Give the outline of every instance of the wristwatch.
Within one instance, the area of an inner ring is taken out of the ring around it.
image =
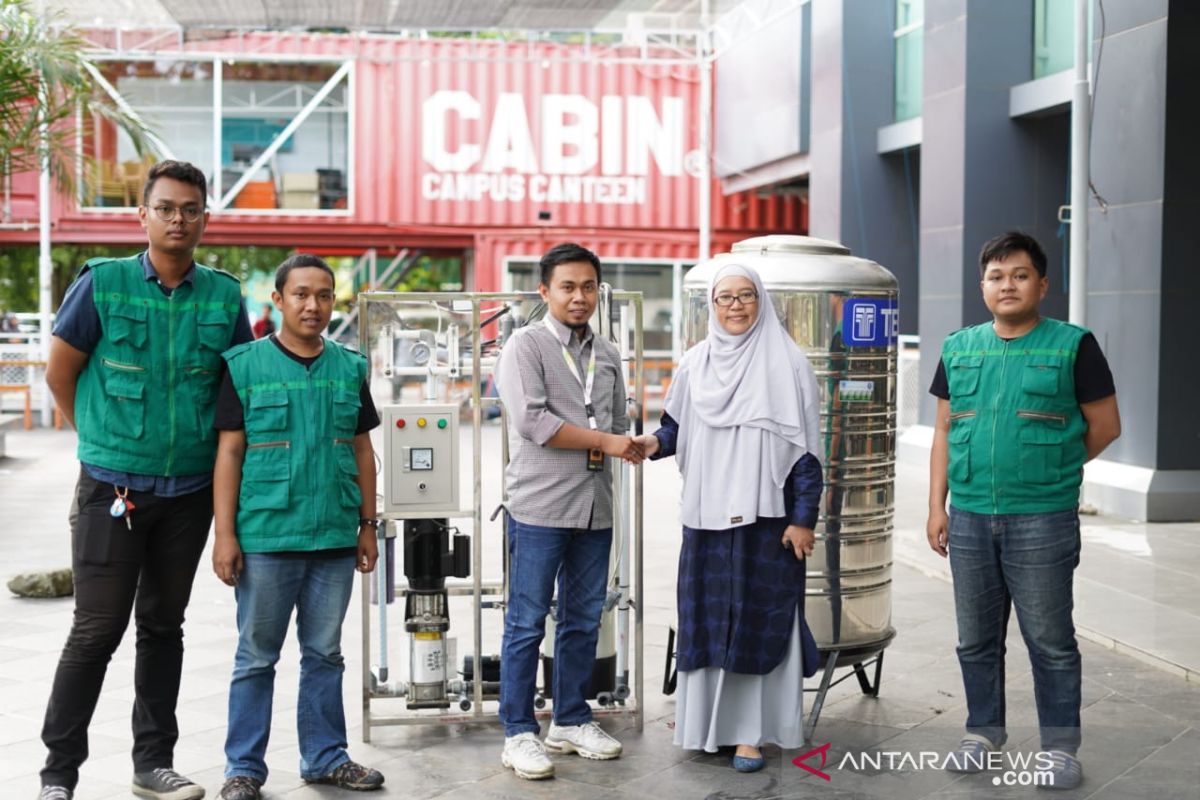
[[[360,518],[359,523],[360,527],[366,525],[378,529],[381,523],[381,520],[373,518]]]

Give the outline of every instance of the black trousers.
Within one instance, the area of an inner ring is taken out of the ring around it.
[[[108,511],[115,497],[113,485],[97,481],[81,470],[76,497],[78,516],[72,527],[75,610],[73,624],[57,667],[41,736],[49,752],[41,777],[42,785],[76,786],[79,768],[88,756],[88,729],[112,654],[121,642],[132,612],[136,621],[135,699],[132,716],[134,772],[173,766],[173,750],[178,737],[176,710],[183,656],[182,625],[200,555],[204,549],[212,519],[212,488],[171,499],[130,490],[129,498],[135,502],[131,531],[123,518],[112,519]]]

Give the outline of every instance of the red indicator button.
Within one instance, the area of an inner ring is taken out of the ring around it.
[[[396,421],[396,427],[402,429],[406,427],[406,423],[405,419],[401,418]]]

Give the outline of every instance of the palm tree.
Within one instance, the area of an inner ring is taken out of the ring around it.
[[[59,19],[34,15],[25,0],[0,0],[0,176],[40,170],[43,153],[49,156],[50,170],[60,190],[72,191],[79,159],[90,160],[76,151],[76,123],[83,126],[85,137],[97,118],[111,122],[127,133],[139,155],[147,150],[147,130],[142,122],[117,107],[97,86],[86,66],[86,42]],[[93,169],[83,169],[83,175],[94,175]],[[40,136],[44,124],[49,134]]]

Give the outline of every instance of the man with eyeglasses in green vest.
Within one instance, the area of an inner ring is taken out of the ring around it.
[[[320,257],[297,253],[278,267],[272,299],[282,314],[282,325],[274,334],[224,353],[229,368],[222,382],[215,423],[220,433],[214,485],[215,531],[213,566],[217,577],[235,589],[239,638],[229,696],[225,779],[221,800],[258,800],[267,777],[266,752],[270,734],[275,668],[294,609],[301,656],[297,713],[301,777],[308,782],[361,791],[381,788],[383,775],[350,759],[341,689],[345,663],[340,648],[342,626],[352,592],[355,572],[371,573],[377,560],[375,459],[369,432],[380,424],[367,383],[367,361],[361,354],[321,336],[331,318],[334,299],[334,274]]]
[[[122,639],[132,611],[137,627],[133,719],[133,792],[139,796],[172,800],[203,798],[204,789],[173,770],[173,754],[178,735],[176,712],[183,653],[182,626],[196,568],[212,521],[212,472],[217,446],[212,424],[223,351],[253,338],[236,277],[195,263],[193,256],[209,218],[205,175],[189,163],[163,160],[149,170],[138,215],[149,242],[146,252],[128,258],[88,260],[68,291],[56,317],[46,379],[61,413],[77,429],[81,468],[75,498],[78,514],[71,529],[75,600],[74,620],[55,675],[41,735],[49,753],[41,775],[41,800],[71,800],[81,765],[88,755],[88,729],[110,658]]]
[[[1050,773],[1049,789],[1073,789],[1081,783],[1080,747],[1081,662],[1073,624],[1073,573],[1080,557],[1079,496],[1084,463],[1100,454],[1121,432],[1113,377],[1095,337],[1084,328],[1041,316],[1039,307],[1047,292],[1046,257],[1036,239],[1019,232],[1008,232],[985,243],[980,258],[982,296],[994,320],[957,331],[946,338],[931,391],[938,399],[930,466],[928,541],[933,550],[951,562],[959,643],[957,649],[968,707],[965,737],[944,763],[947,770],[972,774],[1003,766],[998,752],[1005,742],[1005,642],[1011,606],[1015,608],[1031,662],[1042,749],[1029,769]]]

